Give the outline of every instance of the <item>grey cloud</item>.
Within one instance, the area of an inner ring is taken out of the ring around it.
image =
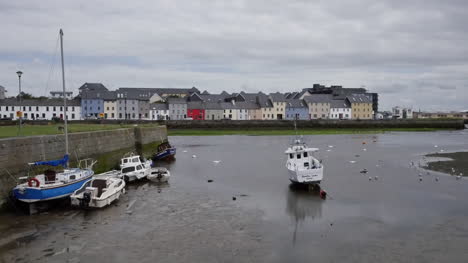
[[[416,0],[412,1],[395,0],[375,1],[370,0],[352,1],[327,0],[319,1],[268,1],[264,0],[242,1],[122,1],[71,2],[46,0],[42,1],[0,3],[0,13],[4,22],[1,31],[0,51],[11,55],[45,53],[52,58],[59,26],[64,28],[66,55],[70,57],[67,75],[75,88],[84,81],[99,81],[117,86],[195,86],[214,92],[224,90],[239,91],[243,85],[252,90],[276,91],[299,90],[317,82],[355,87],[363,85],[382,93],[382,105],[390,107],[398,103],[397,96],[405,96],[412,103],[445,109],[463,106],[464,89],[450,89],[450,87],[465,87],[468,83],[468,3],[461,1]],[[47,60],[28,63],[2,59],[0,54],[0,85],[13,87],[17,84],[13,72],[20,66],[31,81],[32,92],[40,93],[47,82],[49,65]],[[439,100],[437,91],[451,92],[459,98],[449,101]],[[81,57],[79,65],[72,62]],[[422,90],[428,93],[421,96]]]

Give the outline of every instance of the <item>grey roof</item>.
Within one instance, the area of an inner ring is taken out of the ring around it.
[[[304,97],[304,101],[307,103],[330,103],[330,102],[332,99],[332,95],[330,94],[311,94],[310,96],[306,96]]]
[[[204,106],[206,110],[223,110],[223,108],[221,104],[222,103],[214,102],[206,102],[208,103],[204,103]]]
[[[79,88],[80,92],[87,90],[92,91],[107,91],[108,89],[101,83],[88,83],[86,82]]]
[[[151,103],[150,105],[150,109],[157,110],[166,110],[168,109],[168,105],[164,103]]]
[[[275,102],[286,102],[287,98],[286,100],[285,94],[284,94],[277,92],[275,93],[270,93],[269,95],[272,101]]]
[[[363,94],[353,94],[345,97],[348,99],[350,103],[372,103],[372,99],[369,95]]]
[[[126,98],[129,99],[148,100],[155,94],[157,94],[161,96],[164,94],[191,94],[199,91],[194,87],[189,89],[185,88],[146,88],[134,87],[136,88],[128,87],[121,87],[116,90],[117,93],[125,94]]]
[[[259,93],[257,97],[257,102],[261,108],[269,107],[273,107],[273,105],[271,101],[267,95],[262,93]]]
[[[83,99],[97,99],[110,100],[114,100],[116,99],[116,95],[115,91],[100,90],[96,90],[90,91],[91,90],[87,90],[82,92],[81,97]]]
[[[22,100],[21,103],[15,98],[7,98],[9,99],[0,100],[0,106],[63,106],[64,102],[63,103],[63,99],[30,99]],[[78,99],[75,99],[71,100],[67,100],[67,106],[81,106],[81,101]]]
[[[182,98],[168,97],[166,101],[167,101],[168,104],[185,104],[187,103],[186,99]]]
[[[343,99],[334,99],[330,101],[330,107],[333,108],[349,108],[351,107],[348,101]]]
[[[204,103],[200,101],[189,101],[191,102],[187,102],[187,109],[204,109],[205,107]]]
[[[286,102],[286,108],[307,108],[307,104],[303,101],[305,100],[293,99],[288,99]]]
[[[205,95],[209,95],[210,93],[206,90],[201,93],[201,94]]]
[[[222,102],[220,104],[223,109],[259,109],[259,108],[258,104],[251,102],[234,102],[236,103],[228,102]]]

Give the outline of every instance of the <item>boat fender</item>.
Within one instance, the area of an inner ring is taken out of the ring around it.
[[[40,183],[38,179],[34,178],[30,178],[28,181],[28,185],[29,187],[33,187],[33,181],[35,184],[34,188],[35,187],[39,187],[40,185]]]
[[[327,194],[324,190],[320,189],[320,196],[322,199],[326,199],[327,195]]]

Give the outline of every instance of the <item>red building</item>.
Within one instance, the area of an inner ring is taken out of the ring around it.
[[[194,120],[205,120],[205,109],[189,109],[188,108],[187,113],[188,118],[192,118]]]

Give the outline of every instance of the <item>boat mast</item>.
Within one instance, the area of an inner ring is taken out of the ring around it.
[[[67,155],[69,154],[68,143],[68,135],[67,116],[67,108],[66,95],[65,80],[64,63],[63,44],[63,31],[61,28],[59,32],[60,36],[61,58],[62,74],[63,97],[64,103],[64,108],[63,112],[65,137],[65,154]]]

